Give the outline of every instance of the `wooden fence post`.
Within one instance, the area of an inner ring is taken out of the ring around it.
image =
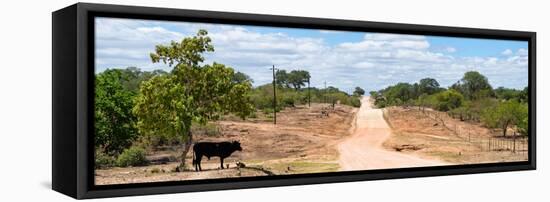
[[[516,133],[514,130],[514,134],[512,135],[514,135],[513,140],[513,153],[516,153]]]

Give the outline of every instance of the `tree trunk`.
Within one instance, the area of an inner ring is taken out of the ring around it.
[[[185,170],[185,159],[187,154],[190,149],[191,145],[193,144],[193,140],[191,130],[189,129],[187,133],[187,136],[184,141],[183,146],[183,150],[181,156],[181,162],[177,169],[180,173],[181,172]]]
[[[510,123],[506,122],[507,123],[503,124],[503,129],[502,127],[503,131],[503,137],[507,137],[506,136],[508,125]]]

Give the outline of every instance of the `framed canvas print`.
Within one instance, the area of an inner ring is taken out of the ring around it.
[[[89,198],[322,183],[526,170],[535,170],[536,33],[528,32],[373,22],[204,11],[79,3],[53,13],[53,189],[76,198]]]

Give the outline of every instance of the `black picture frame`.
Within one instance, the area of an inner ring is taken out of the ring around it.
[[[205,11],[82,3],[78,3],[52,13],[52,137],[52,189],[77,199],[122,196],[187,192],[310,184],[434,176],[529,170],[536,170],[536,32],[530,32],[422,25],[329,19]],[[137,19],[149,19],[169,21],[182,21],[303,28],[409,34],[515,40],[527,41],[529,54],[528,66],[529,116],[529,142],[528,161],[522,162],[496,163],[374,170],[276,176],[160,182],[136,184],[105,185],[99,186],[94,185],[94,129],[93,124],[94,94],[94,17],[117,17]]]

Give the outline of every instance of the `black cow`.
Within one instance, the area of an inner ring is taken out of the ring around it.
[[[224,158],[228,157],[235,151],[242,151],[240,144],[237,140],[232,142],[198,142],[194,144],[193,149],[193,165],[196,171],[200,171],[202,170],[201,166],[201,162],[202,156],[206,156],[210,161],[210,157],[215,156],[220,157],[220,166],[223,170],[223,164]]]

